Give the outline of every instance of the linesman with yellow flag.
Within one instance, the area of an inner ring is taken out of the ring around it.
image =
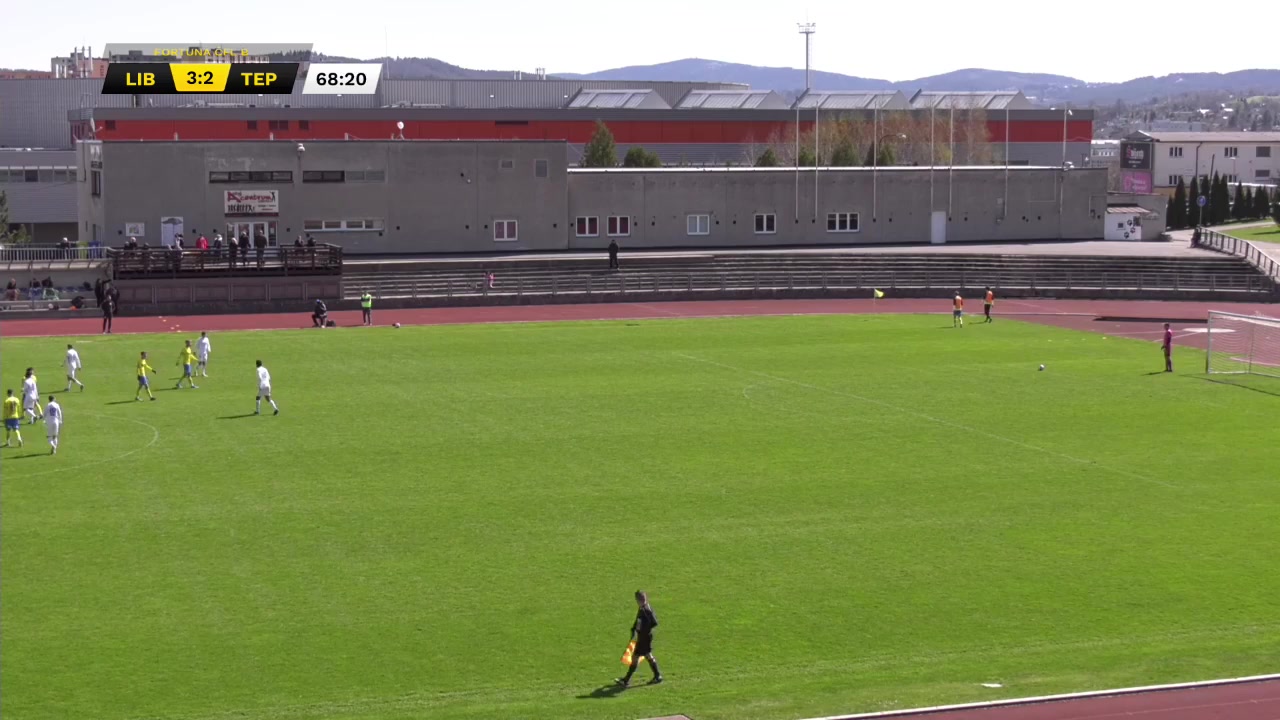
[[[650,684],[658,684],[664,681],[652,651],[653,631],[659,625],[645,592],[636,590],[635,595],[638,611],[631,630],[631,641],[622,659],[623,663],[629,666],[625,676],[616,680],[616,684],[624,688],[628,687],[631,679],[641,660],[647,660],[654,674]]]

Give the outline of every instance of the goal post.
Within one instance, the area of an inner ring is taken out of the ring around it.
[[[1280,378],[1280,319],[1259,315],[1245,315],[1211,310],[1208,315],[1206,369],[1206,374],[1250,374]]]

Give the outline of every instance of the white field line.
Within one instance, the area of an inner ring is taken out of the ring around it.
[[[888,402],[852,393],[822,387],[789,378],[764,373],[682,353],[672,353],[677,357],[771,380],[776,382],[785,383],[834,396],[842,397],[877,406],[936,424],[965,432],[979,435],[1001,442],[1083,465],[1093,465],[1119,475],[1175,489],[1175,485],[1142,475],[1017,440],[892,404]]]
[[[148,449],[157,443],[161,435],[157,427],[140,420],[113,415],[106,415],[89,412],[79,412],[74,417],[84,416],[112,420],[130,422],[141,425],[151,430],[153,434],[150,440],[143,446],[121,454],[76,465],[55,467],[50,469],[32,473],[7,471],[5,475],[13,474],[9,481],[72,471],[107,463],[118,461]],[[66,428],[64,423],[63,432]],[[39,427],[34,425],[29,427]]]
[[[984,709],[1126,695],[1214,687],[1229,685],[1280,680],[1280,674],[1273,674],[1226,679],[1106,690],[971,703],[838,716],[828,716],[820,718],[811,718],[807,720],[872,720],[878,718],[890,718],[922,714],[930,714],[975,709]]]

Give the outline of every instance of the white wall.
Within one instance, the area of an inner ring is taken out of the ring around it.
[[[1158,142],[1153,144],[1153,174],[1155,187],[1167,187],[1176,185],[1176,177],[1170,182],[1171,176],[1179,176],[1188,181],[1194,175],[1206,176],[1214,172],[1224,175],[1236,175],[1239,181],[1245,183],[1275,183],[1280,177],[1280,142],[1264,143],[1248,142],[1176,143]],[[1269,148],[1270,157],[1260,158],[1256,154],[1259,148]],[[1234,158],[1226,157],[1227,148],[1238,148],[1238,156]],[[1170,157],[1170,148],[1181,148],[1181,157]],[[1257,177],[1257,171],[1266,171],[1267,177]],[[1199,167],[1197,171],[1197,146],[1199,150]]]

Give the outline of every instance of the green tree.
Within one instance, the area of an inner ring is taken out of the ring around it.
[[[1241,211],[1241,218],[1253,218],[1257,216],[1254,213],[1254,192],[1251,186],[1244,188],[1243,201]]]
[[[1254,209],[1253,216],[1259,219],[1266,219],[1270,214],[1270,203],[1267,189],[1259,187],[1254,196]]]
[[[1231,215],[1232,218],[1238,221],[1243,219],[1248,216],[1245,211],[1246,207],[1242,183],[1237,182],[1235,187]]]
[[[1187,189],[1183,178],[1179,177],[1171,203],[1167,219],[1169,227],[1173,229],[1182,229],[1188,227]]]
[[[873,147],[869,147],[866,155],[865,166],[891,166],[895,164],[895,157],[892,146],[884,144],[880,144],[878,148]]]
[[[800,150],[797,160],[797,165],[804,167],[813,167],[817,165],[816,157],[812,149],[805,147]]]
[[[25,226],[19,225],[14,229],[10,231],[11,220],[7,200],[7,195],[4,191],[0,191],[0,242],[8,244],[25,244],[31,240]]]
[[[591,139],[584,148],[582,164],[583,167],[616,167],[618,163],[614,138],[611,132],[602,121],[596,121],[595,131]]]
[[[1201,225],[1203,222],[1202,218],[1203,210],[1198,204],[1198,198],[1201,194],[1198,176],[1193,176],[1188,191],[1188,225]]]
[[[1225,176],[1219,176],[1216,185],[1215,210],[1215,216],[1217,224],[1223,224],[1229,222],[1231,218],[1231,192]]]
[[[622,166],[629,168],[655,168],[663,166],[660,160],[655,153],[648,151],[638,146],[630,148],[624,157]]]
[[[851,141],[846,138],[842,138],[838,143],[832,153],[830,165],[836,167],[855,167],[859,165],[857,153]]]
[[[755,167],[779,167],[781,164],[776,154],[772,148],[767,148],[757,159],[755,163]]]

